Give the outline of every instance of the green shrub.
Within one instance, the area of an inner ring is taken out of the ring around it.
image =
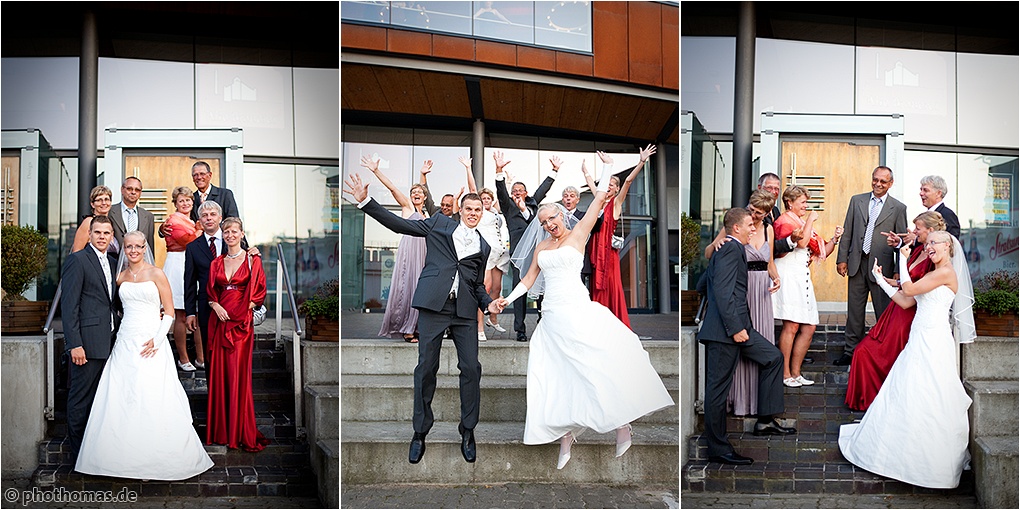
[[[320,317],[335,320],[339,319],[339,279],[332,279],[320,285],[317,289],[313,296],[305,300],[298,308],[298,312],[307,318]]]
[[[685,213],[681,213],[681,268],[685,268],[692,262],[698,258],[701,233],[701,224],[689,216]]]
[[[47,261],[47,247],[48,241],[46,236],[31,226],[2,226],[2,238],[0,242],[2,246],[0,285],[5,293],[5,300],[24,300],[22,295],[29,287],[45,270]]]
[[[990,314],[1000,316],[1005,313],[1017,313],[1020,308],[1020,299],[1018,299],[1018,289],[1020,289],[1020,283],[1017,272],[1009,272],[1005,270],[998,270],[982,277],[974,286],[975,301],[974,308],[982,309]]]

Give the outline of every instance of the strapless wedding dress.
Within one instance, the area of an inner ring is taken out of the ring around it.
[[[139,479],[166,480],[183,480],[202,473],[214,465],[193,427],[193,421],[187,396],[179,380],[172,353],[172,346],[165,337],[156,340],[159,351],[148,359],[140,356],[143,344],[155,335],[160,326],[160,298],[154,282],[126,282],[121,284],[119,292],[124,308],[124,315],[113,349],[102,374],[86,428],[75,470],[82,473]]]
[[[968,441],[969,430],[968,409],[971,403],[957,372],[955,344],[949,321],[950,311],[955,295],[947,286],[941,286],[929,292],[916,296],[917,308],[905,349],[900,353],[875,399],[860,422],[841,426],[838,441],[843,455],[852,463],[871,472],[918,486],[930,488],[953,488],[958,486],[961,474],[969,462]]]
[[[539,252],[538,263],[544,276],[545,296],[542,305],[542,317],[531,339],[527,375],[527,411],[524,438],[524,444],[543,444],[558,440],[569,431],[578,437],[586,428],[601,433],[612,431],[641,417],[674,404],[636,335],[602,304],[592,302],[580,276],[584,256],[571,246]]]

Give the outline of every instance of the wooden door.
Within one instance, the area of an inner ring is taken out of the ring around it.
[[[0,197],[0,221],[4,225],[18,225],[19,192],[20,188],[20,156],[3,156],[0,165],[0,180],[2,180],[2,197]]]
[[[162,155],[154,156],[137,156],[125,155],[125,177],[132,176],[138,177],[142,181],[143,189],[139,204],[145,209],[154,214],[155,229],[175,210],[172,200],[173,189],[178,186],[186,186],[193,192],[195,188],[191,175],[192,165],[200,160],[208,163],[212,172],[211,182],[217,186],[220,182],[220,158],[198,158],[191,156]],[[156,267],[162,267],[166,254],[166,243],[156,235],[154,241],[157,246],[153,247]]]
[[[783,188],[796,184],[807,188],[810,192],[809,209],[818,211],[820,217],[815,223],[815,229],[825,240],[833,236],[835,227],[843,224],[850,199],[853,195],[871,191],[871,173],[880,163],[880,149],[878,145],[860,145],[844,142],[782,142],[782,166]],[[811,271],[817,302],[847,302],[847,281],[836,272],[836,254],[834,253],[819,265],[813,265]],[[783,209],[781,199],[779,206]]]

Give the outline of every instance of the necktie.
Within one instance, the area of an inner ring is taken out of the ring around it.
[[[876,198],[872,198],[872,201],[869,213],[869,219],[864,239],[863,250],[865,254],[870,254],[873,233],[875,224],[877,220],[878,210],[881,204],[880,200]]]
[[[204,203],[205,202],[207,198],[208,192],[202,192],[204,193],[200,193],[201,201],[200,203]]]
[[[210,250],[211,253],[214,258],[218,255],[216,245],[215,243],[216,239],[215,237],[211,237],[209,246]]]
[[[105,254],[100,254],[99,259],[102,268],[104,273],[105,282],[107,287],[108,292],[108,296],[112,299],[112,295],[111,280],[112,278],[111,271],[108,260]]]
[[[136,213],[135,209],[127,209],[127,221],[126,228],[128,232],[132,231],[137,230],[137,220]]]

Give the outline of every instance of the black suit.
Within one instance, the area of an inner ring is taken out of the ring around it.
[[[231,217],[239,217],[239,212],[232,191],[226,188],[217,187],[210,184],[206,201],[213,201],[219,204],[222,209],[222,218],[225,219]],[[196,190],[193,194],[193,200],[194,206],[191,212],[191,219],[197,222],[199,218],[198,210],[201,203],[201,196],[200,192]]]
[[[786,238],[774,240],[774,257],[781,257],[787,253],[793,251],[794,247],[788,240],[790,238]],[[774,206],[770,214],[765,217],[763,221],[764,225],[769,226],[774,224],[775,220],[779,218],[780,214],[778,206]]]
[[[590,293],[590,277],[593,272],[593,268],[590,256],[590,245],[595,233],[599,232],[601,227],[603,218],[601,214],[597,217],[596,221],[591,230],[591,234],[586,243],[584,251],[584,259],[581,274],[582,279],[589,288]],[[571,213],[576,219],[580,221],[586,213],[580,209],[576,209]]]
[[[942,202],[934,211],[941,214],[946,224],[946,229],[948,232],[959,240],[961,229],[960,223],[957,215]]]
[[[204,345],[207,349],[209,344],[208,325],[211,310],[208,304],[208,298],[206,290],[210,273],[209,268],[214,257],[209,247],[209,243],[204,233],[188,244],[185,250],[184,296],[186,316],[196,316]],[[222,237],[222,232],[218,232],[218,253],[223,253],[224,248]]]
[[[545,197],[552,184],[552,179],[548,178],[541,184],[533,197],[529,196],[525,198],[525,207],[531,214],[526,218],[508,193],[505,178],[497,179],[495,183],[497,198],[501,211],[506,221],[510,239],[510,248],[511,254],[515,250],[530,221],[534,219],[537,213],[538,205]],[[526,311],[527,296],[523,295],[514,302],[514,329],[518,337],[526,335],[525,317]],[[511,267],[513,289],[520,281],[521,275],[527,273],[528,268],[520,269]],[[499,176],[505,175],[500,172]]]
[[[733,449],[726,436],[726,401],[739,355],[760,365],[758,392],[758,414],[763,417],[778,414],[784,411],[782,376],[783,372],[783,355],[778,349],[753,328],[747,301],[747,264],[744,245],[738,241],[724,243],[709,261],[709,266],[698,283],[698,292],[707,298],[707,308],[698,337],[706,349],[705,431],[708,441],[708,456],[717,456],[732,453]],[[732,337],[743,329],[750,336],[745,342],[737,343]]]
[[[459,259],[453,235],[460,224],[440,213],[424,220],[406,220],[390,212],[373,199],[368,201],[362,208],[364,212],[395,233],[426,238],[427,254],[412,301],[412,306],[419,311],[418,330],[420,334],[418,363],[414,372],[414,403],[413,426],[416,433],[427,434],[435,421],[431,406],[436,386],[436,376],[439,368],[440,352],[444,330],[450,328],[457,352],[460,375],[461,425],[466,429],[474,429],[478,421],[480,398],[479,385],[482,367],[478,361],[477,310],[486,310],[492,299],[487,293],[484,286],[485,267],[490,251],[489,246],[476,230],[479,251]],[[458,284],[455,298],[449,297],[456,278]]]
[[[67,398],[67,426],[72,452],[76,456],[80,448],[89,415],[103,369],[112,349],[116,319],[113,315],[116,292],[116,259],[109,254],[105,255],[109,263],[111,278],[107,283],[96,252],[89,243],[84,249],[70,254],[63,264],[61,306],[66,351],[80,347],[84,348],[87,362],[81,366],[69,363],[69,386]]]

